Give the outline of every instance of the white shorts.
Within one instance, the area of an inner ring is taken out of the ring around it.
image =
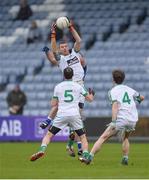
[[[136,122],[126,120],[118,119],[116,121],[116,131],[119,131],[124,130],[126,132],[130,132],[135,130]]]
[[[60,129],[62,129],[66,127],[67,126],[68,126],[74,130],[78,130],[83,128],[83,124],[80,116],[78,115],[76,116],[72,116],[58,117],[56,116],[53,122],[52,126],[54,126]]]
[[[131,132],[135,130],[136,122],[134,122],[126,120],[121,119],[117,119],[116,122],[116,123],[111,122],[108,126],[109,126],[109,129],[113,131],[113,136],[114,134],[117,135],[120,141],[124,139],[126,131],[127,132]]]
[[[80,95],[79,99],[79,103],[83,103],[83,105],[85,101],[85,97],[82,95]]]

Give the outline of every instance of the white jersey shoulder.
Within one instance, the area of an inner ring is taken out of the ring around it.
[[[109,93],[109,98],[111,102],[112,103],[116,101],[117,101],[119,105],[118,118],[122,119],[126,119],[130,121],[137,121],[138,119],[138,114],[135,101],[135,97],[139,96],[139,93],[133,89],[128,86],[124,85],[118,85],[114,87],[113,87]]]
[[[83,80],[84,75],[84,71],[80,61],[80,54],[74,51],[74,49],[72,49],[69,55],[66,56],[60,55],[59,68],[61,69],[62,73],[64,69],[69,66],[73,69],[74,72],[73,81],[79,81]]]
[[[63,81],[56,86],[54,90],[54,95],[53,97],[58,99],[58,109],[57,116],[67,116],[80,115],[79,111],[79,107],[78,104],[80,99],[80,95],[86,96],[87,94],[87,92],[82,86],[75,82],[71,81]]]

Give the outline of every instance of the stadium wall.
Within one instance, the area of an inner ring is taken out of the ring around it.
[[[47,117],[39,116],[35,117],[37,116],[32,117],[28,116],[6,116],[4,117],[0,117],[0,141],[41,141],[42,137],[43,137],[47,130],[42,130],[39,126],[40,122]],[[110,123],[111,119],[109,118],[87,118],[84,122],[89,140],[96,140],[102,133],[105,129],[107,124]],[[149,117],[145,118],[143,117],[139,119],[139,120],[136,127],[136,131],[132,134],[131,139],[137,141],[149,141]],[[67,127],[59,133],[54,137],[53,141],[65,141],[68,139],[69,133],[69,128]],[[118,140],[115,138],[111,139],[114,140]]]
[[[102,117],[104,118],[86,118],[88,119],[84,122],[87,132],[87,136],[88,136],[90,140],[94,140],[101,135],[106,128],[106,125],[110,123],[111,121],[111,119],[107,117]],[[149,117],[140,117],[136,127],[136,129],[132,134],[130,139],[136,141],[149,141]],[[112,138],[112,140],[117,140],[117,138]]]
[[[4,141],[2,142],[9,141],[41,141],[41,140],[45,133],[46,133],[47,129],[45,130],[41,129],[39,125],[42,120],[46,118],[47,117],[41,116],[2,116],[4,117],[0,117],[0,141]],[[53,141],[66,141],[68,138],[69,132],[69,128],[67,127],[58,133],[53,139]]]

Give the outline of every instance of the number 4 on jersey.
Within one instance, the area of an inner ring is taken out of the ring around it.
[[[128,103],[129,105],[131,101],[129,97],[127,92],[125,92],[123,98],[123,103]]]

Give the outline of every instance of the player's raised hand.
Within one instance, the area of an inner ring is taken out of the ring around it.
[[[54,38],[55,40],[56,36],[56,23],[54,22],[51,27],[51,38]]]
[[[57,23],[53,22],[51,28],[51,34],[55,34],[56,32],[56,24]]]
[[[69,23],[68,27],[70,30],[73,26],[74,27],[73,21],[71,20],[66,16],[67,20],[68,18]]]
[[[71,21],[69,17],[67,15],[66,17],[70,24],[71,24]]]

